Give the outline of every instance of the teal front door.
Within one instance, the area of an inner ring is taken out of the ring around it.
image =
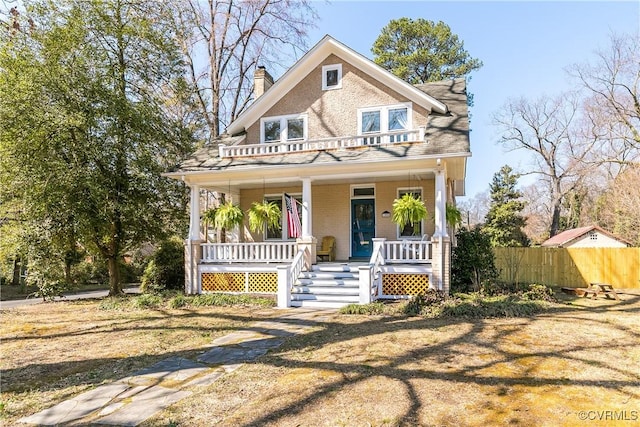
[[[372,253],[372,240],[375,236],[375,199],[355,199],[351,201],[351,215],[352,245],[351,256],[354,258],[363,258],[370,257]]]

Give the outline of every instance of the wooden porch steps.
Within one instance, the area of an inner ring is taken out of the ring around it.
[[[311,271],[301,273],[293,288],[291,305],[295,307],[338,308],[346,305],[359,302],[359,281],[358,266],[351,264],[333,264],[322,264],[314,265]]]

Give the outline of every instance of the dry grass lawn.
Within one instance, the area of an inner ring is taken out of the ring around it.
[[[210,385],[196,389],[192,397],[176,404],[142,424],[146,426],[267,426],[395,426],[399,425],[488,426],[498,425],[573,426],[640,425],[640,292],[621,294],[622,301],[575,299],[554,306],[549,312],[529,318],[468,320],[335,315],[306,334],[288,339],[283,346]],[[65,302],[20,308],[3,312],[1,337],[2,401],[0,422],[13,426],[18,418],[39,411],[95,385],[119,379],[158,360],[175,355],[194,357],[214,338],[248,325],[253,321],[279,315],[280,311],[269,309],[200,307],[194,309],[99,311],[97,302]]]

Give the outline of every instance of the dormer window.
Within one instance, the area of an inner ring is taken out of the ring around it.
[[[325,90],[339,89],[342,88],[342,64],[334,64],[332,65],[327,65],[322,67],[322,89]]]

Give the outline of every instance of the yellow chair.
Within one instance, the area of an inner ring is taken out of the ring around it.
[[[322,238],[321,249],[317,251],[317,258],[318,256],[322,261],[323,257],[327,257],[329,261],[335,261],[336,241],[335,237],[331,236],[326,236]]]

